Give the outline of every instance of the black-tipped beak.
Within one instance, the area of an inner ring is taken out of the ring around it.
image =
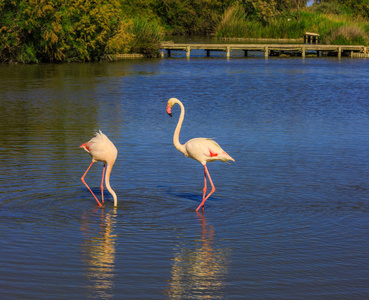
[[[169,116],[172,117],[171,108],[170,103],[169,105],[169,101],[167,104],[166,111]]]

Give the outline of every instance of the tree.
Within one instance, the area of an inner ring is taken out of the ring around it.
[[[169,30],[170,28],[174,34],[186,34],[190,35],[197,34],[204,34],[213,31],[218,20],[227,7],[227,3],[231,3],[235,0],[160,0],[156,0],[154,6],[154,11]]]
[[[299,23],[300,19],[300,12],[303,7],[306,7],[307,0],[251,0],[244,0],[243,4],[245,8],[245,13],[248,18],[256,18],[265,25],[267,25],[275,19],[276,17],[285,15],[295,18]]]
[[[73,61],[89,61],[97,59],[107,51],[118,51],[122,53],[127,50],[129,39],[129,27],[123,19],[119,0],[72,0],[68,1],[60,0],[0,0],[0,61],[36,62],[43,61],[50,62]]]
[[[297,22],[300,22],[301,15],[300,13],[303,8],[307,6],[307,0],[278,0],[277,3],[277,9],[281,14],[292,17],[292,18],[296,19]]]
[[[252,4],[254,8],[254,10],[260,21],[267,25],[268,24],[276,17],[280,14],[280,11],[278,11],[277,6],[277,0],[272,0],[268,1],[262,0],[252,0]]]
[[[342,8],[342,11],[358,16],[361,16],[367,19],[369,18],[369,0],[316,0],[314,5],[327,5],[328,9],[330,4],[332,6],[338,6]]]

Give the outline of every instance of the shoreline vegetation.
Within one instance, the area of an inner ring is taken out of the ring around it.
[[[119,58],[158,57],[161,43],[169,36],[195,36],[213,37],[219,40],[266,41],[272,39],[297,42],[301,40],[305,32],[314,32],[320,34],[321,44],[342,45],[369,45],[369,0],[322,0],[318,1],[284,0],[113,0],[72,0],[68,1],[58,0],[0,0],[0,63],[32,63],[89,62]]]

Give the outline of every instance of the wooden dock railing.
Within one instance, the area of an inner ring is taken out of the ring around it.
[[[310,43],[313,44],[319,44],[320,34],[307,32],[304,35],[304,43],[307,44],[307,43],[310,44]]]
[[[227,58],[231,57],[231,52],[234,50],[240,50],[244,52],[244,56],[248,56],[250,51],[264,52],[265,59],[272,54],[276,56],[281,54],[290,53],[296,55],[300,55],[304,58],[308,52],[316,52],[318,56],[322,56],[325,53],[335,54],[339,59],[344,54],[351,57],[358,57],[353,54],[356,53],[363,53],[366,57],[367,53],[367,49],[365,46],[341,45],[331,45],[309,44],[185,44],[183,43],[179,44],[167,42],[161,44],[161,49],[166,51],[167,57],[171,57],[172,51],[186,51],[186,57],[189,58],[192,50],[204,50],[208,57],[212,51],[220,51],[225,52]],[[165,56],[164,51],[162,56]]]

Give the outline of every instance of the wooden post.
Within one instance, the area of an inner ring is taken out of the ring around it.
[[[226,57],[229,58],[230,56],[230,51],[231,53],[230,49],[230,48],[231,47],[227,46],[226,51]]]
[[[167,49],[167,56],[170,57],[171,57],[171,50],[169,49]]]
[[[186,51],[186,57],[189,58],[190,58],[190,54],[191,50],[190,46],[187,46]]]
[[[267,45],[264,50],[265,54],[265,58],[268,58],[269,56],[269,50]]]
[[[206,56],[209,57],[210,55],[210,50],[206,50]]]
[[[341,55],[342,49],[341,47],[338,47],[338,58],[341,59]]]
[[[316,33],[305,32],[304,37],[304,44],[318,44],[319,42],[320,35]]]
[[[305,47],[302,47],[302,51],[301,49],[302,53],[302,58],[305,58],[305,54],[306,52]]]
[[[247,57],[248,55],[248,50],[244,50],[244,57]]]

